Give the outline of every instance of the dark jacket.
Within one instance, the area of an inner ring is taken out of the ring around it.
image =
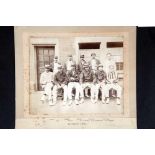
[[[63,71],[61,72],[59,71],[55,74],[54,79],[54,84],[57,84],[55,85],[60,84],[61,85],[62,84],[66,84],[67,86],[68,82],[68,79],[67,74]]]
[[[79,82],[79,74],[78,70],[73,71],[72,69],[68,74],[68,81],[71,82]]]
[[[96,83],[106,81],[107,80],[107,76],[105,72],[106,71],[100,71],[98,70],[95,74],[96,79],[95,80]]]
[[[95,79],[95,75],[91,70],[87,71],[83,70],[80,75],[80,83],[89,82],[93,82],[94,84],[96,77]]]
[[[86,62],[85,59],[82,64],[81,60],[78,65],[78,71],[81,73],[83,69],[83,67]]]

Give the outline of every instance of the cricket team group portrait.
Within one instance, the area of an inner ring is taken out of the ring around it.
[[[86,61],[85,59],[85,55],[81,53],[79,63],[74,60],[72,55],[67,55],[67,60],[63,65],[59,60],[59,56],[54,56],[53,62],[49,62],[49,64],[45,64],[42,68],[43,71],[40,76],[40,83],[42,91],[41,97],[40,99],[44,105],[44,102],[51,106],[57,106],[57,104],[61,104],[63,106],[70,106],[73,104],[78,105],[83,104],[90,99],[90,104],[111,104],[111,100],[113,100],[115,104],[119,106],[121,103],[122,87],[119,83],[120,80],[117,72],[117,68],[116,63],[111,53],[107,53],[104,61],[100,61],[96,56],[96,53],[90,52],[90,60]],[[58,100],[62,100],[62,103],[59,103]]]

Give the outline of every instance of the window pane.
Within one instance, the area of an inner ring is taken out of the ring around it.
[[[48,49],[44,49],[44,56],[48,56],[49,54],[48,53]]]
[[[123,47],[123,42],[107,42],[107,48],[118,48]]]
[[[43,48],[38,48],[37,46],[37,49],[38,55],[43,55]]]
[[[101,42],[93,42],[89,43],[79,43],[79,49],[100,49],[100,46]]]
[[[49,63],[49,56],[44,56],[44,61],[48,61]]]
[[[44,60],[43,55],[38,55],[38,57],[39,61],[43,61]]]

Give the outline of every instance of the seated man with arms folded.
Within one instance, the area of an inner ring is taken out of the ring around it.
[[[55,74],[54,78],[54,82],[55,86],[53,88],[53,102],[55,105],[57,101],[58,89],[62,88],[64,92],[63,95],[63,105],[66,105],[67,99],[67,90],[68,92],[67,88],[68,80],[67,75],[63,70],[62,66],[61,64],[58,68],[58,72]]]

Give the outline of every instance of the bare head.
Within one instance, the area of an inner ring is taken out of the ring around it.
[[[45,72],[49,72],[50,70],[50,65],[46,64],[48,65],[45,65]]]
[[[68,60],[70,61],[74,60],[73,59],[72,55],[68,55]]]
[[[96,58],[96,54],[94,53],[91,54],[92,59],[95,59]]]
[[[107,53],[106,56],[108,60],[111,60],[112,56],[111,53]]]
[[[54,58],[54,62],[57,63],[58,61],[58,57],[56,55]]]

